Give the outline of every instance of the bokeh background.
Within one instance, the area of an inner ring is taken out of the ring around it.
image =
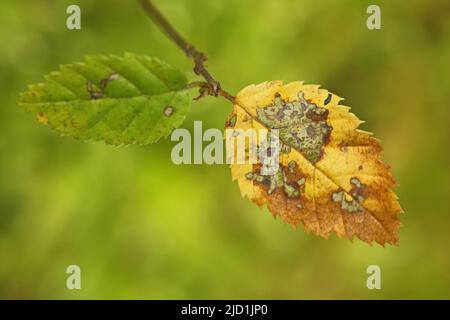
[[[1,0],[0,8],[0,298],[41,299],[91,298],[182,299],[256,298],[295,299],[450,298],[450,104],[450,2],[446,0],[377,1],[361,0],[187,0],[155,1],[160,8],[186,38],[208,53],[210,70],[228,91],[235,93],[248,84],[277,79],[288,81],[301,80],[318,84],[346,98],[346,102],[365,123],[363,129],[375,132],[385,148],[384,160],[389,163],[400,185],[396,190],[406,214],[401,214],[400,247],[385,247],[333,237],[327,240],[308,234],[301,228],[294,230],[241,197],[237,185],[231,181],[229,169],[224,165],[173,165],[169,156],[174,143],[168,140],[149,146],[114,147],[62,138],[16,107],[17,94],[62,63],[82,60],[84,54],[135,52],[157,56],[191,74],[192,64],[147,18],[135,1]],[[208,98],[193,104],[192,111],[183,126],[192,130],[194,120],[203,120],[204,128],[222,128],[232,106],[225,100]],[[82,31],[70,31],[65,28],[68,4],[79,4],[82,11]],[[66,290],[66,267],[71,264],[81,265],[83,290]],[[380,4],[382,12],[382,29],[374,32],[366,28],[366,8],[371,4]],[[382,290],[367,290],[366,285],[366,267],[372,264],[380,265],[382,273]]]

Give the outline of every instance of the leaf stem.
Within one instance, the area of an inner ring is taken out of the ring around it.
[[[235,97],[221,88],[220,83],[216,80],[214,78],[207,69],[205,65],[207,58],[206,54],[198,50],[191,44],[186,41],[160,12],[153,3],[153,0],[138,0],[145,11],[150,18],[180,49],[184,51],[187,56],[193,60],[194,64],[194,73],[204,78],[205,82],[195,82],[189,85],[192,87],[199,87],[200,95],[195,99],[197,100],[205,96],[221,96],[234,103],[235,101]]]

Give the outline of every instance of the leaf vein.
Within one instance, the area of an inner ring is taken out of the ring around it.
[[[136,58],[136,59],[141,66],[142,66],[153,75],[168,89],[170,90],[170,88],[168,84],[162,79],[162,77],[157,74],[151,69],[146,65],[138,58]]]

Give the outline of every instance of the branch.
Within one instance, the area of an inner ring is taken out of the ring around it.
[[[207,60],[206,54],[198,50],[181,36],[155,6],[151,0],[138,0],[145,11],[154,23],[160,27],[165,34],[182,50],[184,51],[187,56],[193,60],[194,64],[194,73],[204,78],[205,82],[194,82],[188,87],[199,87],[200,95],[195,99],[197,100],[205,96],[221,96],[234,103],[235,101],[235,97],[221,88],[220,83],[216,80],[213,77],[206,68],[204,64]]]

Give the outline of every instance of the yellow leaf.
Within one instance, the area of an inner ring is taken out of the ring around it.
[[[279,159],[279,172],[271,176],[261,176],[261,163],[231,164],[232,178],[237,181],[242,195],[260,206],[266,205],[273,215],[294,226],[301,222],[307,230],[317,235],[327,237],[332,233],[351,239],[355,236],[369,243],[376,242],[380,244],[398,244],[397,230],[400,224],[397,216],[402,210],[392,189],[396,183],[389,171],[389,167],[380,160],[382,150],[378,140],[373,137],[371,133],[357,129],[362,122],[353,114],[349,112],[350,108],[339,104],[341,98],[316,85],[305,85],[301,82],[295,82],[284,85],[280,80],[245,87],[237,96],[233,110],[226,124],[226,128],[241,129],[278,129],[281,148]],[[246,159],[248,159],[249,146],[246,142]]]

